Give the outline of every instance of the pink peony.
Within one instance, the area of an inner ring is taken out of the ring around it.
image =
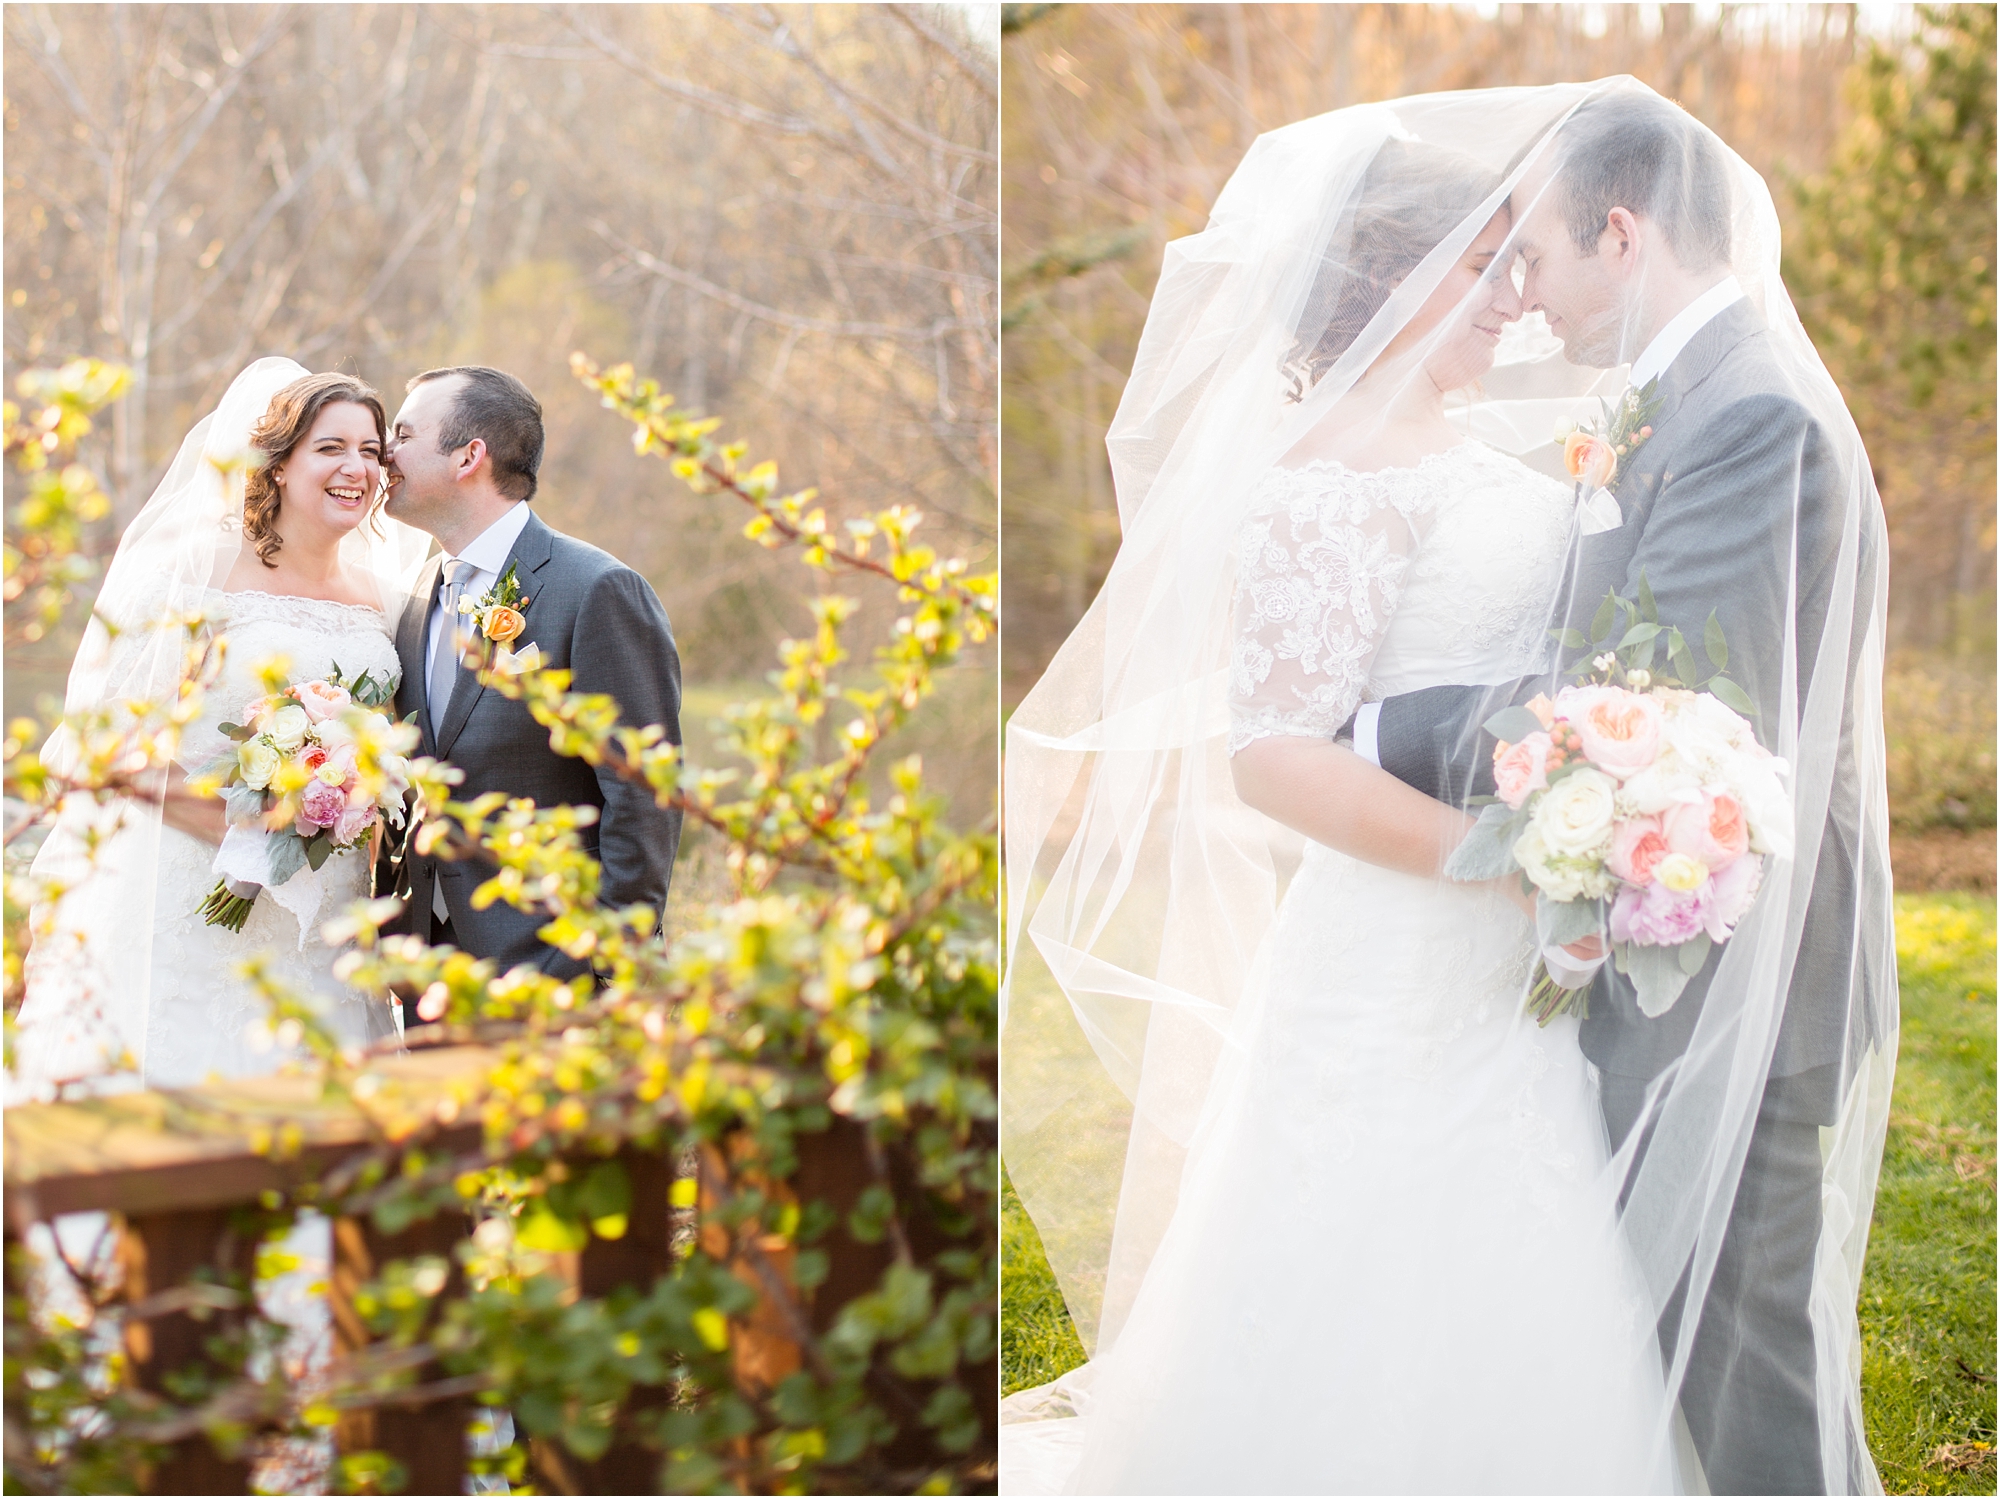
[[[315,680],[293,685],[288,693],[303,708],[311,722],[318,723],[334,716],[345,710],[352,702],[351,694],[343,687],[320,680]]]
[[[1654,868],[1670,849],[1658,816],[1639,816],[1622,821],[1615,826],[1611,848],[1606,861],[1612,872],[1628,885],[1644,886],[1653,882]]]
[[[333,826],[346,809],[346,794],[341,788],[316,779],[309,782],[302,795],[302,810],[298,819],[298,826],[315,830]]]
[[[350,805],[343,810],[332,825],[332,836],[335,843],[345,846],[354,844],[366,836],[375,819],[375,810],[372,804],[365,802],[358,806]]]
[[[1677,946],[1694,938],[1705,930],[1713,882],[1705,882],[1693,892],[1677,893],[1656,882],[1643,888],[1625,887],[1618,894],[1609,914],[1609,928],[1613,942],[1633,942],[1640,945]]]
[[[1546,769],[1551,747],[1550,735],[1537,731],[1516,744],[1504,746],[1495,753],[1494,768],[1497,795],[1512,809],[1518,810],[1530,794],[1547,787]]]
[[[1710,936],[1717,941],[1726,940],[1750,908],[1761,882],[1762,857],[1752,854],[1734,860],[1710,881],[1711,894],[1705,926]]]
[[[1748,849],[1747,821],[1742,806],[1734,797],[1725,792],[1706,795],[1701,802],[1678,804],[1663,813],[1664,830],[1671,850],[1697,858],[1715,872],[1729,866]]]
[[[1651,697],[1614,687],[1605,687],[1592,694],[1579,712],[1573,706],[1569,713],[1581,739],[1583,755],[1595,766],[1621,781],[1649,767],[1659,755],[1662,720],[1659,706]]]

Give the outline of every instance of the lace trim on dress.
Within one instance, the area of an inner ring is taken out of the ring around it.
[[[379,606],[285,594],[277,594],[255,589],[231,590],[209,589],[210,593],[224,600],[259,601],[254,607],[245,610],[232,603],[227,608],[232,619],[250,616],[310,628],[330,617],[346,622],[359,615],[375,620],[387,620],[390,612]]]
[[[1414,465],[1362,473],[1331,457],[1269,472],[1258,488],[1240,535],[1230,682],[1231,726],[1227,750],[1233,755],[1260,737],[1331,738],[1362,700],[1371,661],[1396,608],[1422,524],[1452,492],[1449,459],[1476,446],[1466,442],[1427,456]]]

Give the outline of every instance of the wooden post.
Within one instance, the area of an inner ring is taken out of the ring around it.
[[[342,1454],[377,1449],[394,1458],[405,1470],[404,1493],[455,1496],[463,1491],[467,1467],[466,1428],[471,1406],[465,1396],[455,1396],[420,1405],[388,1405],[344,1412],[335,1428],[336,1450]],[[333,1221],[333,1262],[328,1291],[337,1360],[354,1357],[373,1341],[353,1303],[361,1285],[376,1278],[389,1261],[431,1254],[445,1258],[450,1268],[444,1296],[462,1291],[462,1269],[455,1252],[468,1233],[464,1215],[443,1210],[394,1234],[381,1234],[367,1218],[341,1217]],[[436,1377],[434,1369],[419,1370],[418,1380]]]
[[[669,1196],[674,1173],[670,1145],[664,1143],[650,1151],[629,1143],[613,1157],[624,1167],[631,1189],[631,1206],[625,1233],[618,1239],[592,1238],[578,1256],[577,1283],[581,1296],[600,1299],[620,1287],[630,1287],[644,1295],[672,1266],[671,1222]],[[652,1494],[658,1492],[658,1473],[665,1454],[644,1445],[628,1431],[621,1431],[601,1458],[586,1463],[565,1452],[558,1459],[567,1492],[601,1495]],[[626,1401],[629,1415],[659,1409],[670,1403],[670,1392],[663,1387],[636,1387]],[[572,1161],[572,1169],[585,1173],[598,1162],[588,1157]],[[545,1455],[544,1467],[555,1455]]]
[[[190,1282],[198,1269],[209,1268],[226,1278],[240,1277],[247,1287],[256,1249],[249,1236],[232,1229],[230,1208],[203,1208],[186,1211],[153,1213],[128,1217],[119,1245],[128,1305]],[[137,1387],[164,1396],[166,1375],[208,1363],[202,1346],[233,1314],[212,1310],[199,1321],[191,1311],[175,1311],[125,1322],[124,1339],[131,1376]],[[141,1476],[140,1491],[159,1494],[215,1495],[248,1493],[251,1465],[247,1453],[228,1459],[217,1452],[204,1433],[173,1442],[165,1459]]]

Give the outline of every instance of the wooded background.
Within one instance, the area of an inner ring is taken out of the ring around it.
[[[483,362],[516,372],[544,402],[549,440],[535,506],[553,526],[609,549],[650,577],[674,624],[694,706],[710,685],[761,674],[779,637],[811,630],[795,567],[732,540],[747,517],[675,490],[568,372],[571,351],[636,365],[693,407],[717,413],[792,485],[817,484],[835,517],[902,501],[924,511],[931,544],[989,567],[997,545],[994,414],[998,356],[996,56],[958,6],[6,5],[5,10],[5,374],[87,353],[131,366],[135,383],[85,456],[104,471],[117,509],[96,540],[103,555],[149,493],[181,437],[247,361],[269,352],[360,375],[381,389],[393,415],[409,375],[442,363]],[[934,779],[992,809],[994,653],[989,646],[948,688],[960,720],[932,751]],[[73,627],[9,653],[8,712],[59,689],[75,641]]]
[[[1119,539],[1103,434],[1119,398],[1166,241],[1199,230],[1219,189],[1257,133],[1334,107],[1422,92],[1631,75],[1685,105],[1767,177],[1786,228],[1786,279],[1818,347],[1849,399],[1874,463],[1892,531],[1892,643],[1943,671],[1990,825],[1994,582],[1994,9],[1984,4],[1927,8],[1836,5],[1368,5],[1009,6],[1003,20],[1005,689],[1011,703],[1030,686],[1099,587]],[[1964,787],[1938,796],[1966,805]]]

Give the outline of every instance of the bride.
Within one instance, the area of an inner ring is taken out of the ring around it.
[[[380,516],[386,415],[375,390],[345,374],[310,374],[289,359],[261,358],[235,379],[217,408],[189,433],[155,494],[122,536],[71,673],[65,712],[74,720],[133,701],[174,702],[190,655],[181,620],[197,618],[196,641],[220,647],[220,666],[152,799],[97,803],[73,795],[35,860],[34,877],[59,897],[36,911],[17,1035],[17,1091],[40,1097],[69,1082],[100,1088],[129,1066],[148,1087],[272,1071],[284,1058],[263,1021],[266,1006],[238,968],[254,955],[285,988],[310,1000],[341,1041],[358,1047],[396,1035],[390,1009],[339,983],[319,922],[369,892],[369,856],[359,850],[334,856],[318,873],[318,912],[262,894],[240,932],[205,923],[198,909],[217,879],[213,866],[225,829],[221,802],[192,794],[186,780],[230,747],[219,726],[242,720],[247,704],[266,693],[262,670],[277,659],[291,681],[367,672],[392,682],[401,674],[391,632],[400,576],[422,557],[424,538]],[[57,773],[75,751],[61,729],[44,754]]]
[[[1704,1492],[1681,1407],[1696,1319],[1679,1317],[1687,1284],[1710,1287],[1813,882],[1776,862],[1759,902],[1773,914],[1733,938],[1686,1053],[1646,1090],[1657,1122],[1612,1143],[1573,1016],[1539,1027],[1522,1013],[1539,943],[1518,883],[1454,884],[1442,870],[1472,819],[1377,769],[1368,745],[1335,742],[1362,703],[1552,673],[1549,625],[1570,614],[1573,560],[1612,497],[1569,482],[1551,432],[1626,390],[1623,372],[1572,365],[1516,289],[1528,218],[1592,256],[1595,239],[1541,205],[1561,125],[1590,98],[1636,83],[1432,95],[1339,111],[1259,137],[1224,189],[1202,234],[1171,244],[1109,439],[1124,541],[1100,596],[1009,724],[1006,772],[1009,958],[1003,1017],[1003,1155],[1092,1361],[1002,1404],[1001,1486],[1006,1493]],[[1821,1439],[1837,1450],[1859,1426],[1854,1295],[1888,1082],[1880,1051],[1856,1055],[1847,1111],[1821,1129],[1827,1226],[1811,1271]],[[1729,155],[1736,271],[1817,411],[1839,403],[1783,299],[1775,215],[1760,179]],[[1830,749],[1800,740],[1844,680],[1828,645],[1797,719],[1768,725],[1801,801],[1839,783]],[[1702,1317],[1703,1356],[1736,1330]]]

